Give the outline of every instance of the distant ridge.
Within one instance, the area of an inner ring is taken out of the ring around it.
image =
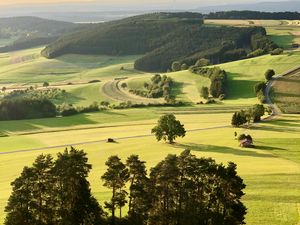
[[[300,12],[300,1],[292,0],[290,1],[270,2],[253,3],[237,4],[216,5],[215,6],[201,7],[200,7],[195,10],[204,13],[215,12],[220,11],[241,10],[261,11],[270,12],[280,12],[287,11],[296,12],[294,11]]]

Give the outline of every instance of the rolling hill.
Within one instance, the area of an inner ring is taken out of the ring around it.
[[[54,58],[68,53],[83,54],[126,55],[145,55],[135,61],[135,68],[139,70],[155,72],[156,71],[167,71],[175,60],[192,65],[200,58],[208,58],[213,64],[231,61],[247,57],[247,53],[262,47],[267,52],[277,46],[266,38],[266,32],[264,28],[260,27],[248,27],[244,28],[232,27],[207,26],[203,24],[202,14],[194,13],[154,13],[101,24],[97,24],[83,29],[75,33],[65,35],[49,45],[42,52],[43,56],[50,58]]]
[[[24,17],[18,17],[0,18],[0,39],[9,38],[13,37],[12,41],[5,46],[0,48],[0,52],[5,52],[18,50],[48,44],[56,40],[60,36],[66,32],[70,32],[80,26],[79,25],[72,23],[60,21],[43,19],[36,17],[26,16]]]

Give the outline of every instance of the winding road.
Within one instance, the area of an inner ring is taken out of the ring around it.
[[[267,118],[263,120],[272,120],[276,116],[280,115],[281,113],[280,109],[275,105],[277,104],[272,103],[270,96],[270,92],[274,84],[278,78],[285,76],[294,74],[300,72],[300,66],[292,69],[280,75],[274,76],[272,80],[268,82],[266,90],[265,89],[266,102],[272,110],[272,114]],[[0,155],[17,154],[17,153],[39,151],[48,150],[67,147],[80,145],[91,144],[103,143],[107,141],[107,139],[101,139],[101,140],[73,143],[46,147],[27,149],[23,149],[15,150],[4,152],[0,152]],[[119,84],[120,80],[116,80],[112,81],[106,83],[103,87],[103,92],[110,96],[109,92],[110,93],[115,93],[114,98],[118,100],[124,101],[128,101],[133,100],[134,103],[138,100],[134,97],[128,95],[119,88]],[[211,130],[224,128],[231,127],[231,125],[221,125],[217,126],[204,128],[192,129],[186,131],[189,132],[194,132],[206,130]],[[145,134],[143,135],[129,136],[125,137],[115,138],[116,141],[129,139],[149,137],[155,135],[151,134]]]
[[[264,120],[272,120],[274,117],[279,115],[283,113],[281,111],[280,109],[276,104],[272,102],[270,95],[271,90],[273,86],[277,79],[282,77],[291,75],[296,74],[300,72],[300,66],[297,67],[285,72],[285,73],[274,76],[268,83],[265,92],[266,100],[266,104],[268,104],[272,111],[272,114],[267,118]]]
[[[115,101],[127,102],[129,101],[133,103],[139,103],[137,104],[144,103],[144,104],[151,103],[159,103],[159,101],[157,100],[146,98],[141,97],[130,93],[125,91],[120,88],[120,82],[124,80],[113,80],[105,83],[102,88],[102,91],[106,96]]]

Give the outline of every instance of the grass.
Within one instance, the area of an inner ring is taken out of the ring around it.
[[[234,131],[241,133],[244,129],[225,128],[188,132],[186,138],[178,140],[177,144],[171,145],[156,142],[153,136],[118,140],[117,144],[100,143],[79,145],[78,148],[83,148],[88,154],[90,163],[94,166],[89,178],[94,194],[102,204],[110,195],[109,191],[103,187],[99,178],[105,170],[104,162],[111,155],[117,154],[124,160],[131,154],[139,154],[142,159],[147,161],[148,168],[152,166],[169,154],[178,154],[184,149],[190,149],[199,156],[212,157],[218,161],[224,163],[232,161],[238,164],[238,172],[244,178],[247,185],[246,194],[243,201],[248,208],[247,224],[254,225],[272,224],[277,225],[291,225],[296,223],[298,218],[297,209],[297,204],[300,200],[299,182],[300,178],[300,154],[297,150],[299,143],[299,130],[297,126],[300,120],[300,115],[282,116],[278,121],[263,123],[258,127],[245,131],[254,137],[257,149],[240,149],[233,135]],[[56,145],[81,141],[90,141],[110,137],[114,138],[148,134],[157,118],[135,122],[135,126],[129,126],[127,122],[117,122],[123,126],[46,133],[30,134],[23,136],[11,136],[1,143],[2,150],[9,151],[11,143],[15,142],[29,144],[28,148]],[[0,169],[0,203],[2,211],[10,191],[10,182],[18,176],[24,165],[30,165],[38,154],[55,153],[64,149],[58,148],[49,150],[37,151],[6,155],[0,155],[1,160]],[[185,125],[187,129],[210,127],[223,124],[227,124],[230,119],[231,113],[215,114],[178,114],[177,116]],[[11,139],[11,142],[6,141]]]
[[[264,72],[268,69],[273,69],[279,74],[299,65],[300,53],[292,52],[277,56],[270,55],[218,65],[227,71],[229,77],[227,99],[220,104],[183,107],[175,108],[171,107],[117,110],[77,115],[72,117],[0,122],[0,137],[0,146],[0,224],[5,219],[4,208],[11,191],[10,184],[20,173],[23,167],[31,164],[38,154],[54,154],[65,149],[61,146],[56,148],[7,154],[1,153],[29,149],[78,143],[76,147],[84,149],[88,153],[89,161],[93,166],[89,177],[93,194],[97,197],[101,204],[110,197],[110,191],[103,187],[99,177],[105,172],[105,160],[111,155],[118,154],[124,161],[130,154],[137,154],[146,161],[149,169],[169,154],[178,154],[184,149],[190,149],[199,157],[211,157],[222,163],[233,161],[238,165],[238,172],[247,185],[246,194],[243,201],[249,210],[246,219],[247,225],[295,225],[298,221],[298,206],[300,202],[300,154],[299,150],[300,140],[300,115],[284,115],[271,122],[264,122],[248,130],[221,126],[229,124],[233,112],[258,102],[253,91],[253,85],[258,82],[264,80]],[[37,48],[0,55],[0,85],[15,87],[48,81],[52,84],[65,84],[71,81],[74,85],[60,86],[71,95],[64,101],[77,105],[87,105],[95,101],[108,100],[115,103],[101,91],[103,86],[118,77],[129,77],[126,81],[130,88],[143,88],[143,83],[150,78],[150,74],[133,70],[133,61],[138,56],[119,57],[68,55],[52,60],[43,59],[38,53],[41,49]],[[176,144],[172,145],[157,142],[150,132],[160,115],[174,112],[177,118],[184,123],[187,130],[191,130],[184,139],[178,139]],[[210,79],[185,71],[166,74],[176,81],[174,92],[179,100],[196,103],[200,101],[199,91],[201,87],[210,85]],[[240,133],[249,133],[254,139],[256,149],[241,149],[234,137],[234,131]],[[117,144],[109,144],[104,141],[108,138],[117,139]],[[95,79],[101,80],[101,83],[82,84]],[[285,35],[285,33],[274,29],[274,36]],[[281,42],[288,45],[289,41],[282,36]],[[125,66],[125,70],[120,70],[121,66]]]
[[[134,75],[135,71],[133,69],[133,61],[139,56],[127,56],[123,57],[105,56],[99,56],[67,55],[50,60],[43,57],[38,53],[43,49],[41,48],[35,48],[21,51],[0,54],[0,66],[1,64],[0,73],[0,83],[8,85],[9,84],[16,84],[20,85],[25,84],[39,84],[45,81],[52,83],[56,82],[60,83],[67,82],[87,82],[96,78],[101,79],[118,77],[119,76]],[[119,70],[123,66],[126,70]]]

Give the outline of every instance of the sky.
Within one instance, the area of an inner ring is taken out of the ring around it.
[[[88,4],[95,3],[107,5],[116,4],[137,4],[135,3],[144,4],[163,4],[172,3],[181,4],[186,3],[184,4],[206,5],[204,6],[211,5],[221,4],[240,3],[247,3],[262,2],[273,1],[271,2],[278,1],[283,1],[281,0],[242,0],[244,1],[238,0],[221,0],[223,1],[217,0],[0,0],[0,6],[6,6],[27,5],[47,4],[68,3],[84,3]]]

